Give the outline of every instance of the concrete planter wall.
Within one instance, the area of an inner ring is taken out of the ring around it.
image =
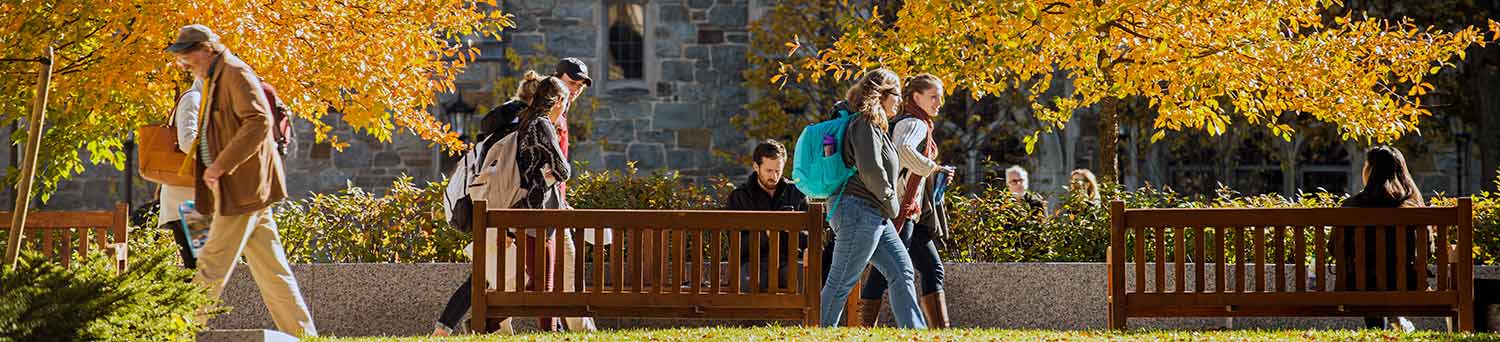
[[[1101,263],[951,263],[946,265],[947,290],[954,326],[1044,329],[1098,329],[1104,327],[1106,318],[1105,265]],[[321,333],[339,336],[414,335],[431,333],[436,316],[469,269],[469,264],[298,264],[293,267]],[[211,328],[220,329],[274,328],[247,268],[242,265],[236,269],[223,298],[224,304],[234,309],[210,322]],[[1362,324],[1359,318],[1243,318],[1234,320],[1234,328],[1289,328],[1312,329],[1357,328]],[[716,325],[750,325],[767,323],[693,320],[598,319],[599,328],[659,327]],[[1227,320],[1220,318],[1204,319],[1131,319],[1131,327],[1202,329],[1225,328]],[[1500,279],[1500,267],[1476,267],[1476,278]],[[1424,318],[1415,320],[1422,329],[1447,329],[1442,319]],[[517,329],[527,329],[535,323],[532,319],[517,320]],[[889,320],[888,310],[882,317]]]

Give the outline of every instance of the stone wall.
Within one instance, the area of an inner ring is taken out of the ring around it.
[[[642,80],[609,80],[604,1],[557,0],[553,1],[504,1],[504,11],[513,14],[518,27],[505,32],[502,40],[481,39],[476,42],[482,53],[479,62],[461,77],[458,94],[443,95],[439,103],[451,103],[456,95],[485,109],[503,101],[494,97],[494,80],[504,77],[517,77],[528,68],[549,75],[554,65],[525,64],[513,70],[502,56],[505,49],[513,49],[524,62],[542,54],[551,58],[576,57],[588,64],[595,83],[574,107],[597,103],[591,115],[570,120],[574,128],[572,158],[598,169],[622,169],[632,162],[641,170],[672,169],[692,177],[722,174],[744,175],[743,167],[715,156],[714,150],[733,152],[748,151],[747,139],[728,120],[735,115],[742,115],[749,96],[741,85],[748,54],[750,3],[746,0],[692,1],[651,1],[646,4],[645,73]]]
[[[983,328],[1080,330],[1104,328],[1107,319],[1106,266],[1101,263],[947,263],[945,292],[950,304],[951,323],[956,327]],[[432,332],[434,321],[451,293],[465,278],[471,266],[465,264],[297,264],[293,268],[321,334],[333,336],[423,335]],[[1360,318],[1242,318],[1231,321],[1221,318],[1195,319],[1130,319],[1130,328],[1223,329],[1232,324],[1234,329],[1351,329],[1361,327]],[[210,321],[213,329],[274,328],[247,268],[241,264],[233,274],[223,296],[224,303],[233,310]],[[597,320],[600,329],[656,328],[725,325],[760,325],[768,322],[665,319],[637,319],[602,318]],[[1434,330],[1447,329],[1440,318],[1419,318],[1414,321],[1421,329]],[[1500,280],[1500,267],[1476,267],[1475,278]],[[534,329],[535,319],[517,319],[515,324],[518,330]],[[890,310],[884,310],[881,317],[889,324]],[[788,321],[780,323],[791,325],[801,323]]]

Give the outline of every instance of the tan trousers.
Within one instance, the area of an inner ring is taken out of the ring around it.
[[[226,216],[215,215],[207,239],[197,262],[198,267],[193,282],[209,288],[211,299],[220,297],[238,259],[243,254],[267,308],[279,330],[297,336],[316,336],[317,332],[307,305],[300,292],[280,240],[270,208],[244,215]],[[199,321],[204,322],[205,315],[200,314]]]

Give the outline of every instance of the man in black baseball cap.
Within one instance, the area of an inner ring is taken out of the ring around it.
[[[568,100],[569,107],[585,89],[593,84],[588,74],[588,68],[586,64],[577,58],[568,57],[560,60],[557,65],[553,76],[563,80],[569,91]],[[555,123],[557,127],[560,141],[559,145],[564,156],[569,155],[569,148],[570,144],[568,118],[565,112],[557,118]],[[565,327],[569,330],[591,331],[598,330],[595,323],[591,317],[565,317],[562,321]],[[561,237],[564,255],[564,260],[571,260],[577,252],[572,241],[575,237],[565,230]],[[562,273],[564,284],[570,284],[574,283],[572,265],[564,262]],[[565,199],[566,197],[567,183],[558,183]]]
[[[569,102],[576,99],[582,92],[587,87],[592,85],[592,81],[588,74],[588,69],[587,65],[577,58],[569,57],[561,60],[557,64],[554,76],[564,80],[570,92]]]

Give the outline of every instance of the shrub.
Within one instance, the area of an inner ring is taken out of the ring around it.
[[[334,194],[316,194],[309,198],[278,204],[275,215],[292,262],[449,262],[466,261],[459,249],[468,242],[468,233],[448,227],[441,214],[441,193],[447,182],[430,182],[424,186],[415,185],[410,177],[398,178],[387,193],[378,196],[352,186]],[[1008,194],[1003,186],[980,185],[973,188],[957,188],[947,193],[950,213],[949,234],[943,241],[941,252],[947,262],[1104,262],[1109,238],[1109,214],[1105,204],[1065,197],[1057,208],[1044,217],[1036,217]],[[579,209],[675,209],[694,210],[719,208],[735,185],[722,177],[694,184],[675,172],[659,171],[644,176],[632,165],[621,171],[581,171],[569,183],[569,203]],[[1291,199],[1272,194],[1247,196],[1222,186],[1214,195],[1193,197],[1149,185],[1129,192],[1118,186],[1102,186],[1103,203],[1120,198],[1131,208],[1165,208],[1336,207],[1347,195],[1318,192],[1301,194]],[[1500,265],[1500,193],[1482,193],[1474,196],[1476,262]],[[1435,205],[1452,205],[1452,200],[1437,196],[1431,202]],[[1294,234],[1286,234],[1286,245],[1292,245]],[[1185,238],[1193,239],[1193,230],[1187,230]]]
[[[1474,262],[1492,265],[1500,265],[1500,192],[1491,192],[1485,191],[1470,197],[1472,202],[1474,234],[1473,239]],[[1456,199],[1439,195],[1431,200],[1431,205],[1456,205]],[[1500,176],[1494,182],[1500,187]]]
[[[448,227],[442,212],[441,201],[446,181],[429,182],[424,186],[416,185],[412,178],[403,176],[395,180],[385,194],[370,193],[352,185],[334,194],[314,194],[308,198],[283,202],[277,205],[274,215],[290,260],[297,263],[362,262],[456,262],[467,261],[460,249],[470,241],[468,232]],[[711,209],[719,207],[721,195],[727,196],[730,183],[720,180],[701,186],[687,181],[674,172],[657,172],[648,176],[639,174],[633,165],[624,171],[583,171],[569,181],[568,199],[576,209]]]
[[[468,234],[448,227],[442,211],[442,195],[447,181],[428,182],[425,186],[416,186],[411,177],[403,176],[395,180],[385,194],[377,195],[351,185],[334,194],[315,194],[305,199],[281,202],[274,210],[274,216],[290,261],[297,263],[319,262],[326,263],[349,262],[455,262],[464,260],[461,249],[468,241]]]
[[[23,251],[23,257],[15,267],[0,271],[0,340],[31,341],[60,341],[83,340],[114,341],[172,341],[193,339],[203,325],[192,320],[197,310],[211,302],[205,289],[189,282],[194,272],[176,265],[175,247],[169,239],[152,241],[153,247],[134,250],[130,258],[130,266],[126,272],[117,273],[111,259],[98,251],[68,269],[33,252]]]
[[[691,210],[716,209],[721,208],[724,200],[735,186],[727,180],[720,178],[713,179],[701,185],[692,183],[682,178],[676,171],[657,171],[648,176],[640,175],[634,165],[630,163],[624,171],[583,171],[568,182],[568,201],[574,208],[583,209],[672,209]]]

